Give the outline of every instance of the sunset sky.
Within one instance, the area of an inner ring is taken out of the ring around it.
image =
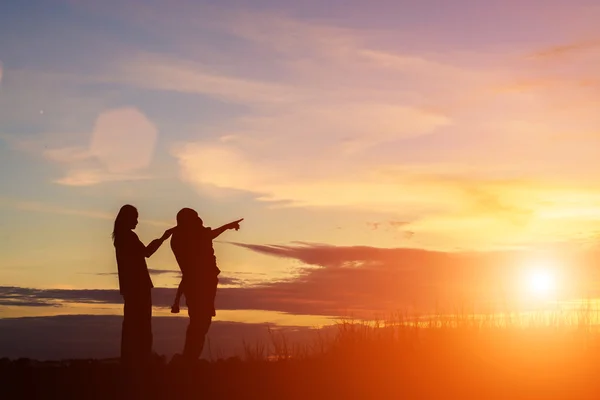
[[[565,299],[586,298],[597,293],[594,263],[600,229],[600,7],[597,0],[450,1],[280,1],[116,1],[55,1],[1,2],[0,22],[0,317],[45,316],[60,314],[121,314],[114,253],[110,237],[113,220],[121,204],[134,204],[140,211],[139,238],[146,244],[174,224],[177,210],[192,206],[212,228],[243,216],[242,230],[223,233],[215,247],[223,281],[217,300],[218,320],[312,325],[347,312],[361,316],[396,309],[488,300],[489,295],[517,293],[522,270],[540,265],[554,269]],[[148,261],[153,271],[155,314],[167,313],[178,278],[175,260],[167,243]]]

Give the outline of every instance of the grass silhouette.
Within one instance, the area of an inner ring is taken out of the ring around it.
[[[185,398],[246,399],[261,398],[294,399],[321,398],[382,399],[597,399],[600,391],[597,375],[600,365],[600,337],[598,327],[598,311],[590,307],[580,309],[547,311],[527,313],[464,313],[411,316],[399,313],[381,321],[340,320],[333,332],[317,334],[312,342],[303,344],[293,343],[280,331],[271,328],[268,343],[244,343],[243,355],[226,359],[218,358],[183,368],[169,365],[164,357],[157,357],[140,386],[144,393],[124,391],[125,382],[117,360],[70,360],[41,363],[25,359],[0,361],[0,374],[6,381],[5,390],[11,390],[22,398]]]

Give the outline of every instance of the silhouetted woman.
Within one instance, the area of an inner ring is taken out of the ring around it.
[[[116,252],[120,293],[124,300],[124,317],[122,326],[121,347],[121,362],[127,365],[144,363],[149,360],[152,350],[152,337],[151,320],[152,310],[151,289],[153,285],[150,277],[145,259],[151,256],[171,234],[171,230],[167,230],[160,239],[155,239],[146,247],[133,231],[138,223],[138,210],[131,205],[123,205],[120,210],[115,220],[112,237]]]

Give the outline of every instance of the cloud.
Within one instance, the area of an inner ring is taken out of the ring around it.
[[[568,55],[585,52],[585,51],[597,49],[600,45],[600,40],[588,40],[562,45],[557,45],[535,52],[532,57],[536,59],[552,59],[563,58]]]
[[[107,78],[107,80],[114,80],[124,84],[149,89],[187,93],[206,94],[225,101],[246,104],[277,104],[284,103],[288,104],[299,96],[297,88],[292,88],[279,84],[247,79],[211,72],[204,65],[187,60],[166,57],[159,54],[141,53],[129,59],[125,60],[119,64],[114,78]]]
[[[3,295],[0,299],[0,305],[11,307],[17,306],[24,307],[61,307],[61,304],[51,301],[35,300],[37,299],[30,300],[19,297],[12,297]]]
[[[468,252],[445,252],[408,248],[380,248],[365,246],[335,246],[323,244],[265,245],[232,243],[237,246],[266,255],[298,261],[300,265],[291,279],[250,284],[236,280],[224,279],[216,297],[217,310],[264,310],[303,315],[344,316],[371,318],[378,314],[384,315],[400,310],[410,310],[425,313],[443,310],[452,312],[458,307],[465,306],[481,309],[488,307],[531,307],[523,290],[522,272],[549,254],[558,266],[557,273],[561,278],[561,291],[556,298],[560,300],[577,299],[585,292],[593,296],[599,294],[593,267],[594,251],[582,251],[578,249],[557,250],[540,256],[524,251]],[[86,304],[120,304],[122,300],[117,290],[79,290],[0,287],[0,298],[20,298],[28,302],[72,302]],[[175,288],[154,288],[153,293],[153,305],[160,307],[170,307],[175,292]]]
[[[377,231],[388,234],[391,234],[394,240],[403,241],[412,239],[416,232],[405,229],[415,221],[402,221],[390,220],[392,221],[380,222],[367,222],[366,224],[370,230]]]
[[[405,226],[409,224],[410,224],[410,222],[404,221],[388,221],[389,225],[394,228],[400,228]]]
[[[374,99],[363,99],[364,92],[349,89],[348,82],[340,82],[330,88],[292,79],[285,84],[274,82],[264,82],[234,75],[220,76],[208,73],[202,64],[168,58],[159,55],[143,54],[121,62],[115,75],[120,83],[158,90],[204,94],[223,101],[244,104],[252,109],[252,114],[235,119],[221,127],[223,135],[217,132],[213,134],[230,138],[235,137],[245,142],[260,143],[270,152],[284,151],[291,156],[288,149],[297,148],[304,152],[317,151],[323,147],[333,153],[341,151],[350,154],[360,153],[371,147],[399,139],[425,135],[452,124],[451,118],[443,113],[423,108],[419,105],[399,101],[393,90],[379,91],[384,94]]]
[[[370,229],[375,230],[379,229],[379,228],[381,224],[380,222],[368,222],[367,225],[368,227],[369,225]]]
[[[219,275],[219,285],[224,286],[239,286],[244,284],[249,281],[239,277],[227,276]],[[167,270],[148,268],[149,273],[153,276],[160,275],[173,275],[177,277],[177,278],[181,278],[181,270]],[[103,276],[115,276],[119,274],[116,272],[109,272],[107,273],[99,273],[96,275]],[[237,272],[236,275],[240,275]]]
[[[336,54],[331,54],[331,50],[337,50],[340,54],[347,49],[356,47],[359,43],[355,30],[338,26],[319,23],[308,20],[295,19],[280,13],[267,13],[242,11],[230,14],[227,28],[235,35],[248,41],[271,48],[280,53],[284,53],[292,57],[300,57],[307,53],[315,53],[322,56],[336,57]]]
[[[335,101],[319,101],[315,99],[308,103],[295,105],[291,111],[282,111],[273,116],[256,117],[244,119],[241,129],[251,132],[270,132],[276,136],[270,140],[280,149],[291,150],[292,146],[296,146],[304,152],[315,152],[324,147],[332,152],[359,153],[379,144],[425,135],[451,124],[450,118],[440,113],[431,112],[417,107],[387,102],[374,102],[359,101],[353,102]]]
[[[271,170],[254,165],[233,149],[223,146],[198,143],[185,143],[172,150],[177,158],[181,169],[182,178],[186,181],[217,186],[217,187],[252,191],[252,188],[258,188],[261,182],[268,182],[281,175],[276,171]]]
[[[48,159],[60,163],[64,163],[69,164],[74,162],[83,161],[90,159],[93,155],[88,148],[84,147],[74,146],[58,148],[45,149],[42,154]]]
[[[100,61],[85,79],[73,79],[70,84],[130,91],[135,89],[152,99],[168,98],[207,102],[217,110],[209,124],[194,112],[179,119],[185,139],[171,150],[179,163],[181,179],[204,194],[219,196],[251,196],[269,207],[331,208],[392,214],[384,217],[411,221],[404,234],[426,248],[510,246],[543,237],[573,238],[575,220],[564,221],[570,226],[559,232],[557,221],[539,216],[554,213],[562,197],[587,198],[562,213],[597,207],[598,201],[592,199],[595,189],[566,187],[560,183],[572,178],[572,182],[597,181],[598,160],[589,141],[598,136],[598,94],[593,90],[596,74],[591,41],[539,52],[548,54],[578,52],[590,56],[567,68],[523,58],[521,54],[533,54],[528,44],[515,50],[517,55],[498,47],[468,49],[435,45],[422,35],[409,39],[410,32],[356,27],[341,14],[327,21],[276,13],[182,3],[180,8],[153,5],[115,4],[96,6],[114,18],[127,20],[141,32],[160,34],[163,46],[131,49]],[[56,180],[59,184],[83,186],[121,180],[148,179],[157,129],[148,117],[131,108],[107,111],[98,117],[91,143],[62,143],[45,151],[46,158],[64,167],[65,175]],[[434,168],[438,178],[412,177],[409,169]],[[136,127],[136,143],[120,142],[128,137],[118,130],[125,126]],[[529,182],[496,184],[497,180],[515,176],[528,178]],[[444,182],[442,174],[459,170],[461,177],[453,182]],[[390,167],[398,167],[386,177],[378,171]],[[561,187],[561,195],[549,187],[553,184]],[[550,176],[550,185],[538,184]],[[155,109],[169,110],[169,104]]]
[[[26,211],[42,212],[47,213],[70,215],[74,215],[97,219],[114,219],[114,215],[104,212],[88,210],[75,209],[67,208],[37,201],[20,201],[13,203],[11,203],[15,208]]]
[[[118,304],[122,303],[122,299],[117,290],[89,289],[76,290],[66,289],[41,289],[14,287],[0,287],[0,297],[5,298],[22,298],[55,302],[62,301],[66,301],[80,303],[113,303]]]
[[[431,61],[417,55],[397,55],[367,48],[360,30],[341,28],[278,16],[239,12],[222,19],[218,34],[237,36],[248,43],[250,56],[238,57],[235,52],[227,53],[232,59],[227,62],[232,68],[221,68],[228,73],[213,72],[214,66],[209,57],[195,54],[187,59],[150,53],[136,53],[127,58],[115,60],[112,72],[104,79],[128,85],[159,90],[203,94],[222,101],[240,103],[249,107],[252,112],[224,124],[221,131],[212,135],[232,137],[232,132],[245,141],[261,143],[271,151],[282,151],[282,145],[307,151],[322,149],[324,145],[333,152],[345,151],[352,154],[381,143],[428,134],[452,124],[452,118],[443,112],[433,110],[422,97],[444,95],[452,91],[436,89],[436,82],[451,81],[458,85],[456,75],[460,74],[462,82],[475,77],[476,72]],[[272,73],[249,76],[248,69],[234,67],[250,61],[259,68]],[[400,59],[412,60],[405,69],[396,64],[390,73],[389,62],[373,61],[386,56],[396,61]],[[397,75],[390,86],[390,78],[382,79],[381,73]],[[265,63],[263,53],[270,54],[275,61]],[[310,70],[298,66],[295,62],[309,62]],[[417,82],[428,85],[423,93]],[[284,58],[277,57],[277,52],[286,54]],[[290,31],[297,32],[297,36],[290,36]]]
[[[393,221],[379,222],[367,222],[367,226],[371,229],[374,230],[378,230],[383,228],[387,230],[398,230],[411,224],[411,222],[409,221],[401,221],[391,220]]]
[[[236,68],[237,52],[227,52],[232,61],[223,76],[260,85],[271,83],[277,87],[252,88],[239,84],[234,93],[262,92],[274,101],[248,95],[228,94],[227,90],[207,95],[248,105],[248,112],[198,133],[204,139],[180,143],[171,150],[180,166],[180,177],[204,195],[225,196],[251,196],[271,207],[342,208],[349,210],[388,213],[410,221],[405,234],[428,248],[434,241],[445,248],[508,245],[524,240],[523,231],[536,238],[550,222],[539,219],[539,198],[553,197],[551,185],[561,186],[566,172],[576,181],[595,174],[597,159],[574,143],[570,151],[550,139],[559,135],[592,137],[598,126],[592,91],[580,89],[578,81],[594,77],[587,66],[583,75],[570,71],[556,73],[550,65],[538,66],[503,51],[496,54],[465,52],[424,53],[409,46],[389,46],[388,33],[271,14],[241,12],[224,18],[218,34],[232,35],[248,45],[242,59],[250,59],[254,69]],[[182,68],[183,76],[213,73],[211,61],[197,53],[187,61],[146,54],[139,57],[157,60],[168,71]],[[568,154],[580,154],[586,161],[585,172],[575,165]],[[522,82],[535,84],[515,91],[497,90]],[[131,61],[119,60],[127,69],[140,67],[134,56]],[[409,170],[431,167],[433,178]],[[386,177],[378,172],[389,167],[398,167]],[[564,188],[565,193],[585,192],[589,189]],[[457,229],[466,232],[462,240],[450,232]],[[501,182],[515,177],[523,178],[522,182]],[[456,171],[457,179],[445,179]]]
[[[152,275],[181,275],[181,271],[177,270],[168,270],[158,269],[148,268],[149,273]],[[97,275],[103,276],[114,275],[118,275],[118,272],[104,272],[102,273],[98,273]]]
[[[421,312],[431,312],[437,307],[448,311],[462,305],[476,308],[492,304],[508,307],[523,300],[521,274],[531,261],[531,253],[519,251],[489,252],[440,252],[406,248],[387,249],[364,246],[352,246],[346,247],[317,244],[291,245],[253,245],[236,243],[236,245],[264,254],[298,260],[308,266],[299,270],[299,276],[291,280],[276,283],[263,288],[264,292],[282,297],[289,307],[319,309],[331,315],[344,315],[349,312],[364,316],[375,313],[385,313],[394,310],[411,308]],[[559,273],[563,277],[561,298],[577,297],[584,286],[586,293],[597,293],[600,288],[588,280],[595,275],[592,265],[573,255],[565,253],[556,255],[555,261],[561,266]]]
[[[413,185],[413,193],[407,193],[399,185],[403,178],[400,174],[395,182],[391,183],[366,174],[351,175],[351,171],[347,171],[341,176],[337,173],[319,169],[320,165],[307,166],[304,159],[281,161],[287,164],[284,168],[276,168],[276,165],[268,165],[247,158],[231,146],[192,143],[183,145],[174,150],[174,155],[179,159],[182,179],[198,186],[209,185],[221,188],[233,189],[255,193],[259,200],[276,203],[281,202],[297,206],[332,206],[377,207],[397,207],[404,200],[410,201],[419,197],[415,192],[421,189],[425,192],[434,188]],[[261,155],[253,155],[260,160]]]
[[[441,166],[438,173],[422,172],[408,168],[397,168],[387,171],[382,170],[369,173],[351,171],[321,170],[318,165],[308,166],[300,160],[288,160],[284,170],[245,158],[241,153],[231,146],[194,143],[181,146],[173,152],[179,160],[183,180],[201,187],[208,185],[254,193],[257,199],[268,202],[281,202],[290,206],[315,207],[331,207],[342,206],[374,210],[399,211],[418,207],[424,209],[429,207],[447,209],[462,207],[471,214],[482,213],[488,215],[513,215],[515,221],[522,216],[527,216],[527,211],[502,199],[504,193],[520,189],[531,182],[476,179],[463,175],[452,176],[447,167]],[[442,171],[446,168],[446,176]]]
[[[68,170],[66,175],[63,177],[55,180],[56,183],[67,186],[90,186],[102,183],[112,182],[127,181],[146,180],[151,179],[152,176],[140,174],[109,173],[101,169],[74,169],[72,170]]]
[[[57,299],[49,298],[39,298],[33,293],[23,289],[24,288],[10,287],[0,287],[0,304],[7,306],[36,307],[60,307],[60,303]]]
[[[598,218],[597,214],[586,221],[573,217],[583,209],[598,209],[599,205],[596,188],[582,181],[583,176],[560,173],[549,175],[533,171],[512,172],[512,168],[481,166],[476,169],[465,164],[379,165],[369,171],[352,163],[321,162],[311,159],[311,164],[299,157],[281,159],[278,153],[268,156],[261,153],[249,152],[245,155],[233,144],[216,145],[195,143],[180,146],[173,152],[180,161],[181,178],[196,187],[204,194],[211,194],[210,187],[231,190],[230,195],[243,192],[272,207],[333,208],[369,212],[388,213],[410,222],[403,228],[419,241],[416,246],[448,250],[458,247],[465,249],[484,249],[501,248],[551,239],[572,240],[582,228],[582,224],[591,227]],[[554,213],[562,209],[564,213],[560,217]]]
[[[0,83],[2,83],[3,73],[3,65],[1,59],[0,61]]]
[[[31,201],[21,200],[17,201],[0,197],[0,206],[6,206],[26,211],[67,215],[71,215],[80,216],[88,218],[110,220],[114,220],[115,214],[102,211],[80,209],[68,208],[48,203],[36,201]],[[172,226],[172,223],[165,221],[142,219],[139,220],[145,224],[163,227],[168,227]]]
[[[162,270],[158,269],[148,268],[149,273],[152,275],[157,275],[170,274],[179,275],[182,273],[178,270]]]

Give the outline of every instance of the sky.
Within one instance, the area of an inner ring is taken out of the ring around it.
[[[109,234],[120,205],[133,203],[141,213],[137,233],[146,244],[175,224],[175,214],[181,207],[193,207],[212,228],[243,217],[242,230],[225,232],[214,245],[222,274],[217,303],[217,321],[252,324],[266,322],[288,326],[321,326],[341,316],[367,317],[396,310],[428,311],[465,304],[482,306],[500,298],[510,303],[524,300],[523,277],[530,268],[550,269],[556,283],[556,296],[569,301],[596,296],[600,287],[594,265],[600,228],[600,113],[600,26],[600,5],[594,0],[453,1],[238,1],[4,1],[0,15],[0,318],[51,318],[60,315],[120,316],[123,300],[118,296],[115,257]],[[166,317],[179,277],[175,260],[167,243],[148,262],[154,282],[155,315]]]

